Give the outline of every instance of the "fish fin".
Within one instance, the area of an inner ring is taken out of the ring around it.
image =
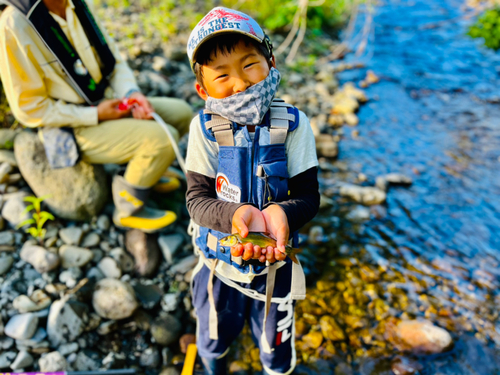
[[[288,256],[294,263],[299,264],[299,262],[295,254],[296,253],[292,253],[288,255]]]

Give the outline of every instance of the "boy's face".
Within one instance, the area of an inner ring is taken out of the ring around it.
[[[195,85],[197,92],[202,99],[207,100],[209,96],[216,99],[221,99],[245,91],[246,89],[263,80],[268,76],[270,69],[269,64],[265,57],[261,55],[255,46],[251,44],[247,45],[242,39],[235,47],[233,51],[226,54],[219,51],[216,56],[208,63],[202,67],[204,89],[197,81]],[[275,61],[273,56],[271,62],[271,66],[275,67]]]

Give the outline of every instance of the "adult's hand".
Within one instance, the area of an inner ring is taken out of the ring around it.
[[[135,101],[135,105],[133,106],[132,113],[133,117],[137,119],[152,119],[152,113],[154,110],[152,106],[147,99],[146,96],[139,92],[134,92],[129,96],[129,100]]]
[[[110,99],[101,101],[97,107],[98,113],[98,121],[114,120],[130,116],[131,110],[132,109],[120,110],[118,107],[121,102],[121,99]]]

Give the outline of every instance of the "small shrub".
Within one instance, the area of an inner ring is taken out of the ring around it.
[[[500,8],[496,8],[488,10],[479,18],[475,24],[470,27],[467,34],[473,38],[484,38],[484,45],[489,48],[496,50],[500,49]]]
[[[39,244],[42,244],[44,238],[47,230],[43,227],[45,223],[49,220],[54,220],[54,216],[48,212],[44,211],[41,211],[41,202],[50,196],[34,197],[36,196],[30,196],[25,198],[24,197],[24,201],[32,203],[23,211],[23,214],[29,212],[33,210],[32,217],[18,224],[17,228],[19,228],[29,224],[29,225],[33,225],[25,229],[25,232],[30,234],[30,235],[38,240]]]

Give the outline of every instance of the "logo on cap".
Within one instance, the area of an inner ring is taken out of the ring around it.
[[[200,26],[204,26],[210,21],[216,18],[221,19],[221,18],[225,18],[229,21],[247,21],[250,19],[239,15],[238,15],[234,13],[228,12],[223,9],[215,9],[209,13],[201,20],[199,24]]]

